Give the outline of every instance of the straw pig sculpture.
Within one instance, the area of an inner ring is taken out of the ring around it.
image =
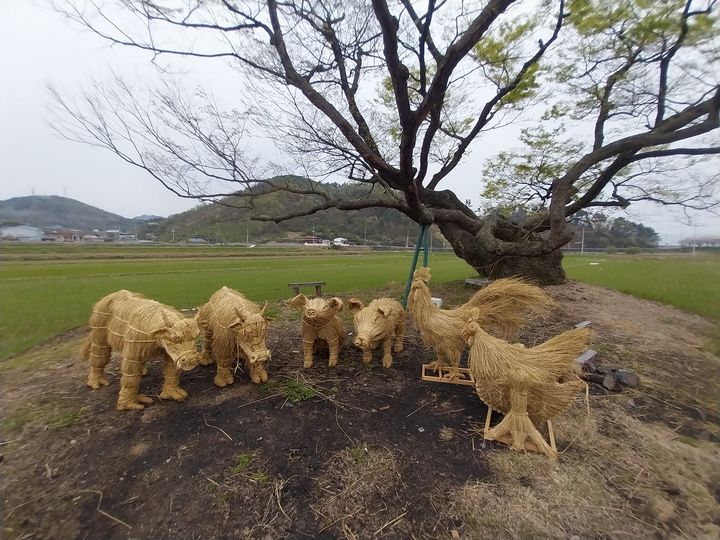
[[[480,323],[481,317],[479,310],[473,308],[470,318],[463,331],[470,349],[469,368],[474,379],[478,396],[493,410],[502,412],[505,416],[502,422],[484,434],[487,439],[503,442],[518,450],[528,449],[541,452],[551,457],[556,457],[556,451],[548,445],[533,423],[549,420],[565,411],[574,400],[579,391],[587,386],[578,378],[575,358],[586,349],[592,331],[587,328],[570,330],[552,338],[538,346],[527,348],[521,344],[512,344],[492,336],[483,330]]]
[[[438,370],[445,365],[450,365],[452,369],[448,377],[457,377],[460,357],[466,345],[462,333],[463,328],[473,308],[478,310],[478,321],[482,326],[497,329],[503,336],[511,336],[517,332],[522,316],[528,312],[541,313],[546,312],[555,302],[539,288],[516,278],[508,278],[496,280],[476,293],[466,303],[451,310],[439,309],[431,300],[431,293],[427,284],[431,277],[430,268],[422,268],[415,271],[408,300],[408,310],[411,315],[425,345],[434,348],[438,358],[429,365]]]
[[[334,297],[328,300],[320,297],[309,299],[303,294],[299,294],[287,302],[291,306],[302,313],[302,320],[301,324],[304,360],[304,368],[312,367],[314,354],[317,346],[322,346],[322,342],[326,342],[329,349],[329,359],[328,364],[331,368],[337,364],[339,352],[344,340],[345,332],[342,320],[337,314],[342,310],[343,302],[340,298]]]
[[[354,315],[355,338],[353,343],[363,351],[363,362],[368,365],[372,359],[372,352],[382,341],[383,347],[383,367],[390,368],[393,361],[391,349],[397,352],[402,352],[406,315],[401,303],[389,298],[374,299],[367,307],[358,298],[353,298],[348,301],[348,308]]]
[[[140,410],[153,401],[150,397],[138,393],[141,376],[146,373],[146,363],[153,354],[162,351],[165,360],[164,369],[164,383],[159,397],[163,399],[184,400],[188,393],[179,386],[179,372],[193,369],[200,362],[200,355],[194,346],[199,333],[196,320],[186,318],[175,309],[126,290],[108,294],[94,305],[89,323],[91,331],[82,348],[81,355],[89,360],[90,368],[87,383],[93,390],[108,384],[104,371],[113,350],[122,354],[121,371],[121,383],[117,404],[117,410]]]
[[[237,291],[226,286],[214,293],[208,302],[199,309],[197,316],[198,325],[204,332],[205,344],[201,364],[209,365],[214,362],[213,353],[217,362],[217,371],[214,382],[219,388],[234,383],[232,368],[236,358],[242,358],[245,364],[245,368],[253,382],[257,384],[267,382],[268,378],[265,367],[271,358],[271,353],[266,345],[267,323],[271,319],[264,316],[267,304],[260,308]]]

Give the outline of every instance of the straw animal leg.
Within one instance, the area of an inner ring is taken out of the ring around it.
[[[178,369],[174,361],[168,356],[166,356],[164,366],[164,382],[162,390],[159,396],[160,399],[179,400],[184,400],[188,396],[187,392],[179,386],[180,369]]]
[[[210,330],[205,330],[204,335],[204,342],[203,353],[200,362],[201,365],[210,365],[214,363],[212,355],[212,350],[213,332]]]
[[[308,368],[312,367],[313,363],[313,357],[315,350],[315,339],[308,341],[304,338],[303,343],[304,362],[303,367]]]
[[[511,408],[501,422],[487,432],[486,439],[495,440],[509,445],[516,450],[529,450],[539,452],[553,458],[557,457],[557,453],[545,440],[529,418],[527,410],[527,390],[512,388],[510,394]]]
[[[143,410],[145,405],[153,402],[152,398],[139,393],[139,387],[141,376],[144,366],[144,362],[139,360],[130,359],[123,355],[121,366],[122,375],[120,383],[120,389],[118,397],[117,406],[117,410]]]
[[[264,383],[268,381],[268,377],[267,373],[262,364],[258,362],[252,363],[247,362],[246,365],[249,364],[249,369],[247,366],[246,368],[250,375],[251,380],[256,384]]]
[[[91,341],[88,355],[90,368],[88,376],[87,385],[94,389],[98,389],[102,386],[108,385],[109,383],[105,376],[105,367],[110,360],[111,350],[107,343],[102,344]]]
[[[384,368],[390,368],[393,362],[392,351],[393,339],[394,338],[390,337],[383,342],[383,357],[382,362]]]
[[[404,348],[404,344],[405,322],[401,321],[395,328],[395,341],[393,350],[397,353],[402,352]]]
[[[339,338],[335,337],[328,340],[329,353],[329,357],[328,366],[332,367],[336,366],[338,359],[340,345]]]
[[[446,364],[442,356],[444,356],[440,350],[436,349],[437,359],[427,364],[427,367],[432,370],[440,372],[441,370]]]
[[[362,349],[362,360],[364,364],[369,365],[372,361],[373,355],[373,351],[371,347],[367,346],[366,348]]]
[[[444,355],[448,362],[451,367],[449,372],[443,376],[445,378],[454,379],[459,377],[459,366],[461,351],[449,348],[444,351],[445,353]]]
[[[221,388],[233,383],[234,381],[232,370],[233,358],[217,358],[217,372],[214,381],[215,385]]]

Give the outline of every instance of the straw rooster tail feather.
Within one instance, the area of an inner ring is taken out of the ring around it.
[[[476,293],[464,304],[452,310],[458,315],[467,318],[473,308],[478,308],[480,317],[479,321],[481,325],[495,325],[505,336],[511,336],[518,331],[524,313],[533,313],[539,315],[547,313],[555,304],[554,300],[540,288],[519,278],[502,278],[491,283]]]
[[[572,329],[556,336],[532,348],[532,350],[542,354],[544,356],[553,358],[557,362],[570,363],[587,349],[588,343],[592,334],[592,330],[588,328],[582,328],[580,329]]]

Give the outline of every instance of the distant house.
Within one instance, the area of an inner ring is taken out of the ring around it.
[[[86,234],[82,236],[82,241],[85,242],[102,242],[103,240],[98,235],[94,234]]]
[[[194,236],[190,238],[189,238],[188,242],[194,244],[203,244],[207,242],[205,238]]]
[[[45,241],[70,242],[76,242],[81,240],[81,234],[79,230],[62,227],[51,227],[46,229],[42,239]]]
[[[41,241],[43,238],[43,231],[39,228],[26,225],[19,225],[17,226],[4,227],[0,229],[0,237],[4,240],[27,241]]]
[[[348,239],[340,237],[336,238],[332,241],[332,245],[339,246],[348,246]]]

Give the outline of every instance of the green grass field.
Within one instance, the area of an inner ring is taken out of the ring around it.
[[[587,254],[582,256],[570,255],[565,257],[564,264],[568,278],[584,282],[611,288],[640,297],[669,304],[720,322],[720,254],[699,254],[694,257],[689,254],[601,255]]]
[[[255,301],[286,299],[291,297],[288,282],[321,280],[327,282],[326,292],[332,294],[346,294],[364,289],[381,287],[390,282],[405,282],[412,255],[408,253],[370,253],[348,254],[327,251],[283,256],[276,251],[266,254],[256,250],[251,257],[205,257],[205,247],[191,253],[201,257],[183,258],[164,258],[166,250],[159,250],[155,258],[125,259],[127,249],[117,251],[118,260],[79,259],[80,252],[74,260],[15,261],[5,262],[0,269],[0,332],[3,337],[0,347],[0,358],[19,352],[69,329],[85,324],[93,303],[110,292],[123,288],[144,294],[165,303],[181,308],[195,307],[206,301],[213,292],[224,285],[238,289]],[[432,254],[433,282],[443,282],[472,276],[475,272],[465,262],[450,254]]]
[[[305,250],[255,250],[226,246],[107,246],[7,245],[1,247],[3,262],[0,271],[0,358],[25,350],[62,332],[85,324],[92,304],[107,293],[123,288],[139,292],[179,308],[197,307],[223,284],[238,289],[257,302],[290,298],[287,282],[325,280],[329,294],[348,294],[365,289],[381,287],[390,282],[405,283],[411,257],[410,253],[349,253]],[[720,256],[700,255],[694,258],[684,255],[587,255],[567,255],[565,261],[568,277],[675,305],[683,309],[720,321]],[[461,279],[475,274],[473,269],[452,254],[434,254],[430,257],[434,284]]]

